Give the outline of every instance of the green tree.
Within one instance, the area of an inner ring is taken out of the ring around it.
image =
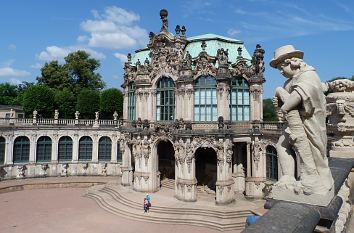
[[[16,99],[18,95],[18,91],[17,86],[9,83],[1,83],[0,86],[0,104],[3,105],[12,105],[16,104]]]
[[[39,84],[28,87],[24,92],[23,95],[23,106],[26,116],[32,116],[33,111],[36,110],[40,116],[44,117],[49,118],[53,117],[54,111],[54,91],[47,86],[42,84]]]
[[[276,110],[273,104],[271,99],[264,99],[263,102],[263,120],[266,121],[278,121],[277,116]]]
[[[101,118],[109,119],[113,118],[113,115],[114,111],[117,111],[118,115],[121,116],[123,111],[123,95],[121,91],[115,88],[110,88],[112,89],[108,89],[101,92],[100,101],[100,114]]]
[[[61,65],[55,60],[54,60],[49,63],[45,63],[45,64],[41,69],[41,75],[36,78],[39,84],[44,84],[51,88],[62,90],[65,88],[70,88],[72,85],[72,81],[70,76],[69,73],[67,65]]]
[[[66,57],[65,56],[66,65],[73,81],[75,85],[76,92],[79,93],[81,89],[101,90],[105,85],[100,74],[95,71],[100,67],[100,61],[90,57],[90,56],[87,52],[79,50],[75,52],[71,53]]]
[[[69,118],[69,119],[74,117],[75,110],[76,104],[76,98],[73,93],[69,90],[67,89],[63,89],[65,90],[56,90],[55,93],[55,108],[58,109],[60,118]]]
[[[78,94],[76,108],[80,113],[80,117],[86,119],[90,119],[94,118],[96,110],[97,111],[99,111],[100,97],[99,92],[94,90],[86,89],[84,89]]]

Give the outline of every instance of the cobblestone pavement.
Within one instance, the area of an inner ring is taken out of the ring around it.
[[[4,193],[0,194],[0,232],[3,233],[62,233],[85,233],[132,233],[139,232],[150,233],[166,232],[171,233],[176,232],[215,233],[219,231],[201,227],[181,225],[156,224],[130,220],[113,215],[103,210],[93,201],[83,196],[87,188],[55,188],[51,189],[35,189]],[[42,178],[31,182],[44,182]],[[1,186],[4,186],[6,182],[2,182]],[[51,179],[54,183],[58,180]],[[18,181],[7,181],[16,183]],[[22,180],[17,183],[22,183]]]

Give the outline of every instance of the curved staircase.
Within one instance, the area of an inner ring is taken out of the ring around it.
[[[253,206],[246,208],[232,208],[224,206],[204,206],[203,203],[187,203],[179,201],[169,196],[170,202],[165,197],[165,203],[152,200],[152,207],[149,213],[144,213],[142,204],[142,200],[138,201],[144,194],[135,192],[125,187],[115,184],[95,185],[87,190],[86,196],[95,200],[98,204],[101,207],[110,213],[136,220],[142,221],[146,221],[154,223],[179,224],[201,226],[211,228],[222,231],[237,230],[242,230],[245,225],[245,218],[252,213],[248,210]],[[159,197],[155,193],[154,196],[158,201]],[[233,205],[237,207],[237,203]]]

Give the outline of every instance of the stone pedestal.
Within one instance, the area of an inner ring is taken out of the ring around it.
[[[131,186],[133,183],[133,168],[131,167],[121,167],[122,176],[121,180],[121,184],[124,186]]]
[[[265,185],[264,186],[265,178],[263,177],[247,177],[246,180],[246,197],[251,198],[263,198],[263,191],[262,191]]]
[[[197,200],[197,180],[195,179],[183,179],[179,178],[176,180],[176,184],[177,188],[175,192],[176,198],[179,200],[190,202],[193,202]]]
[[[216,204],[228,204],[234,201],[235,197],[234,188],[234,182],[231,178],[230,180],[222,181],[217,181],[216,184]]]
[[[310,194],[312,195],[298,194],[296,193],[292,190],[286,190],[282,188],[276,187],[278,186],[273,186],[272,193],[273,199],[278,200],[282,200],[292,202],[307,204],[321,206],[326,206],[330,203],[334,196],[334,187],[327,193],[322,195],[320,194]]]
[[[234,191],[238,193],[243,193],[245,190],[245,179],[246,181],[245,177],[244,172],[236,172],[238,173],[234,173],[233,172],[232,177],[234,181]]]

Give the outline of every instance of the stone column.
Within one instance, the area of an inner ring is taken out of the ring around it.
[[[193,121],[194,119],[194,90],[192,85],[190,84],[188,84],[185,95],[184,99],[185,99],[184,111],[185,113],[185,119],[189,121]]]
[[[217,171],[216,194],[216,204],[226,204],[230,203],[234,201],[234,182],[232,178],[232,153],[233,155],[232,146],[232,142],[228,139],[225,140],[219,139],[218,145],[220,145],[217,151]]]
[[[117,137],[116,135],[112,135],[111,140],[112,140],[111,155],[111,163],[117,163],[117,143],[120,141],[117,141]]]
[[[134,190],[144,192],[154,192],[158,190],[160,184],[157,169],[156,152],[156,148],[152,148],[151,142],[147,136],[143,136],[141,140],[138,136],[136,147],[136,154],[134,151],[135,162],[134,185]]]
[[[58,144],[59,140],[58,135],[57,136],[56,134],[52,136],[52,144],[51,159],[51,163],[58,163]]]
[[[30,141],[30,148],[29,161],[30,165],[32,163],[36,163],[36,157],[37,141],[37,135],[33,134],[32,136],[31,134]]]
[[[216,116],[223,116],[224,120],[229,120],[230,118],[229,98],[229,85],[226,83],[219,82],[217,86],[217,101],[218,115]]]
[[[191,139],[187,139],[186,143],[182,146],[185,148],[181,151],[180,157],[184,159],[182,159],[179,165],[180,177],[177,178],[176,183],[177,188],[175,194],[176,192],[176,198],[183,201],[192,202],[197,200],[197,184],[195,166],[194,149],[191,142]]]
[[[133,183],[133,169],[131,163],[131,158],[132,154],[131,150],[128,145],[125,139],[123,139],[121,143],[122,153],[122,164],[121,169],[122,175],[121,184],[124,186],[131,186]]]
[[[250,95],[251,113],[250,120],[253,121],[258,121],[263,120],[263,98],[262,100],[263,89],[262,85],[257,83],[255,83],[250,86]]]
[[[13,163],[13,153],[14,141],[14,137],[13,135],[9,135],[6,139],[6,146],[4,162],[5,165],[12,165]]]
[[[95,134],[94,136],[93,134],[92,140],[93,138],[92,156],[92,162],[98,162],[98,151],[99,138],[97,134]]]
[[[152,121],[156,121],[157,118],[156,113],[156,96],[157,92],[156,89],[152,89],[151,94],[151,100],[152,112],[151,119]]]
[[[123,119],[127,120],[128,118],[128,88],[125,88],[123,92]]]
[[[264,188],[264,183],[266,179],[264,175],[264,157],[264,149],[261,144],[258,138],[259,137],[255,137],[252,142],[251,145],[251,169],[252,177],[247,174],[246,183],[246,196],[252,198],[263,198],[263,193],[262,189]]]
[[[74,134],[73,137],[73,144],[72,159],[73,162],[76,163],[78,162],[79,152],[79,136],[78,134]]]

